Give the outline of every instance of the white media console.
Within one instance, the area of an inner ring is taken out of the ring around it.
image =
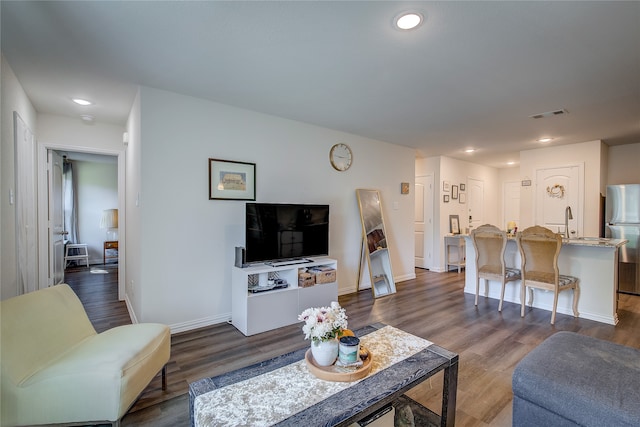
[[[232,276],[232,324],[246,336],[252,335],[285,326],[297,323],[299,314],[306,308],[313,307],[329,306],[331,302],[338,300],[338,285],[337,281],[305,287],[298,287],[298,272],[300,268],[321,267],[330,267],[337,271],[337,261],[329,258],[314,258],[313,261],[288,265],[279,265],[275,266],[262,264],[243,268],[233,267]],[[270,282],[279,279],[283,279],[288,283],[288,287],[261,291],[272,286]],[[250,292],[251,289],[259,292]]]

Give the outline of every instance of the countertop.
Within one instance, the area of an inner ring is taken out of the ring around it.
[[[576,238],[568,238],[570,239],[563,238],[563,245],[570,245],[596,247],[607,247],[618,248],[628,243],[628,240],[624,239],[601,238],[597,237],[580,237]]]
[[[601,237],[577,237],[575,238],[568,238],[570,239],[563,238],[563,245],[581,246],[592,247],[597,247],[618,248],[628,243],[628,239],[599,238]],[[509,240],[515,240],[515,236],[511,235],[507,235]],[[470,235],[456,235],[458,236],[467,238]],[[451,234],[446,236],[452,236]]]

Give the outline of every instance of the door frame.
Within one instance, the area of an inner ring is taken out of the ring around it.
[[[114,150],[41,142],[37,143],[37,161],[38,197],[37,202],[39,207],[38,212],[38,247],[39,269],[39,280],[38,287],[42,289],[50,286],[49,269],[49,255],[48,222],[48,202],[47,163],[48,150],[64,151],[113,156],[117,156],[117,175],[119,230],[118,235],[119,239],[118,262],[119,275],[118,280],[118,300],[125,300],[126,221],[125,196],[125,150]]]

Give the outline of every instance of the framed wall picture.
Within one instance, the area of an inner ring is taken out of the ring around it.
[[[410,184],[407,182],[402,182],[401,185],[401,194],[409,194],[409,188]]]
[[[455,200],[456,199],[458,199],[459,192],[458,191],[458,186],[456,185],[452,185],[451,188],[451,198]]]
[[[455,234],[460,234],[459,217],[458,215],[451,215],[449,216],[450,228],[450,233]]]
[[[459,188],[462,193],[463,190],[464,192],[466,187],[464,183],[460,183]]]
[[[256,163],[250,163],[224,160],[209,158],[209,200],[239,200],[256,201]]]
[[[459,196],[459,203],[461,204],[465,204],[466,202],[466,193],[460,193]]]
[[[450,190],[450,182],[446,181],[443,181],[443,192],[449,192]]]
[[[443,202],[445,203],[449,203],[449,195],[447,194],[448,195],[443,195]]]

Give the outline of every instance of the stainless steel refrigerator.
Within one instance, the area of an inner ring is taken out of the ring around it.
[[[605,231],[606,237],[621,239],[628,239],[628,243],[619,249],[619,267],[618,292],[640,295],[640,260],[639,256],[640,238],[640,184],[626,184],[624,185],[612,185],[607,187],[605,217]]]

